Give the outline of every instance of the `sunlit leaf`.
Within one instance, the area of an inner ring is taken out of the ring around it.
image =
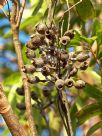
[[[101,110],[102,112],[102,103],[94,103],[92,104],[91,104],[84,106],[81,110],[76,113],[76,116],[78,120],[77,125],[80,126],[81,125],[90,118],[92,118],[94,116],[102,114]]]
[[[92,136],[92,134],[100,128],[102,128],[102,121],[101,121],[97,123],[92,126],[88,131],[86,135],[87,136]]]
[[[14,85],[19,83],[19,84],[23,83],[21,81],[21,77],[19,72],[16,73],[15,71],[15,73],[10,75],[9,77],[5,78],[5,80],[3,82],[4,86],[9,85]]]
[[[77,112],[77,108],[75,104],[74,103],[70,110],[70,113],[72,124],[74,135],[76,132],[76,118],[75,113]]]
[[[93,19],[91,18],[95,17],[95,11],[93,6],[91,0],[84,0],[76,6],[76,11],[77,9],[78,14],[81,18],[82,20]],[[75,4],[76,3],[81,0],[74,0]]]

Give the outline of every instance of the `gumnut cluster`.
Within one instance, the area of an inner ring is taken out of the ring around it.
[[[46,83],[42,90],[45,97],[46,97],[51,94],[50,93],[54,86],[58,90],[63,90],[64,88],[65,87],[70,88],[74,86],[74,87],[78,89],[83,89],[81,88],[85,87],[85,82],[77,78],[74,78],[77,74],[78,71],[82,71],[87,69],[88,65],[87,61],[89,57],[89,55],[86,51],[72,52],[68,52],[69,45],[71,41],[75,36],[75,34],[73,30],[69,30],[65,32],[63,36],[60,36],[60,32],[56,25],[52,23],[51,25],[47,25],[43,23],[39,23],[35,28],[34,32],[35,33],[30,36],[30,40],[26,43],[26,55],[28,59],[29,59],[31,63],[26,65],[22,68],[23,72],[27,73],[28,77],[28,82],[31,84],[42,82]],[[40,72],[44,77],[44,80],[40,79],[40,77],[36,76],[35,75],[36,72]]]

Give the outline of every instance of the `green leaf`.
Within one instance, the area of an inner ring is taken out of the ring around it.
[[[72,123],[73,131],[75,136],[76,130],[76,118],[75,114],[77,111],[76,103],[75,105],[74,103],[70,110],[70,115]]]
[[[93,19],[91,18],[95,17],[95,11],[92,3],[91,0],[84,0],[76,6],[76,10],[77,10],[79,16],[80,16],[82,20],[86,21],[88,19]],[[74,3],[76,3],[81,0],[74,0]]]
[[[97,123],[90,128],[87,133],[86,136],[92,136],[92,135],[97,129],[102,128],[102,121],[101,121]]]
[[[88,38],[84,36],[80,36],[81,39],[89,44],[92,44],[97,38],[97,36],[94,36],[90,38]]]
[[[102,45],[100,45],[98,55],[98,59],[102,58]],[[101,38],[102,38],[102,37],[101,36]]]
[[[96,35],[98,32],[102,31],[102,24],[100,20],[99,19],[95,19],[92,26],[92,35]]]
[[[6,80],[3,81],[4,86],[9,85],[21,84],[22,82],[22,80],[19,72],[16,72],[12,74],[8,77],[4,79]]]
[[[96,99],[97,100],[102,102],[102,91],[94,86],[87,84],[84,90],[88,95]]]
[[[102,114],[102,103],[94,103],[92,104],[91,104],[84,106],[81,110],[76,113],[76,116],[78,120],[77,125],[78,126],[82,125],[83,123],[92,117],[98,115]]]

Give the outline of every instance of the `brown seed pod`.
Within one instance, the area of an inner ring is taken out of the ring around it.
[[[47,31],[46,29],[45,36],[50,40],[55,40],[56,37],[54,31],[52,29],[48,29]]]
[[[77,61],[81,62],[86,61],[89,57],[89,55],[83,52],[82,52],[78,54],[76,58],[77,60]]]
[[[52,29],[56,35],[57,33],[58,35],[58,29],[55,24],[50,24],[52,25],[48,26],[48,29]]]
[[[86,70],[88,66],[88,63],[86,61],[80,64],[80,70]]]
[[[47,86],[45,86],[42,88],[43,94],[45,97],[49,97],[51,95],[51,91],[49,87]]]
[[[65,85],[69,88],[73,86],[73,80],[69,79],[66,79],[65,81]]]
[[[74,34],[73,30],[69,30],[65,32],[64,36],[69,36],[71,40],[72,39],[74,38]]]
[[[26,53],[25,51],[27,58],[32,59],[36,57],[36,55],[34,51],[28,48],[27,47]]]
[[[78,70],[76,67],[72,67],[69,71],[69,75],[68,78],[72,76],[75,76],[77,74]]]
[[[70,40],[71,39],[67,36],[64,36],[60,38],[60,44],[64,45],[65,47],[68,43],[69,45]]]
[[[28,73],[33,73],[37,70],[36,69],[33,65],[25,65],[22,69],[23,72]]]
[[[17,103],[16,106],[19,110],[26,110],[26,108],[25,103]]]
[[[74,88],[81,89],[85,87],[85,82],[82,80],[77,80],[74,85],[76,87]]]
[[[55,85],[58,90],[62,90],[64,87],[64,81],[62,79],[58,79],[55,83]]]
[[[22,86],[23,87],[18,87],[16,90],[17,94],[18,94],[22,96],[24,96],[24,87]]]
[[[38,94],[36,92],[32,91],[31,94],[31,98],[36,101],[38,100]]]
[[[76,61],[76,56],[77,56],[75,52],[70,52],[69,55],[69,60],[74,61]]]
[[[33,45],[34,46],[39,48],[40,45],[41,47],[42,43],[42,42],[39,36],[40,35],[34,34],[30,36],[31,38],[31,42]]]
[[[50,69],[48,65],[46,65],[42,67],[41,72],[44,76],[48,76],[50,73]]]
[[[41,58],[36,58],[32,60],[32,63],[35,67],[40,68],[44,66],[44,60]]]
[[[69,56],[67,51],[62,51],[60,57],[61,60],[63,61],[68,60],[68,58]]]
[[[36,28],[37,32],[40,34],[44,35],[47,28],[45,24],[43,23],[41,23],[37,25]]]
[[[37,46],[32,44],[31,40],[26,43],[26,47],[33,50],[37,49]]]
[[[35,76],[35,78],[33,75],[32,77],[28,77],[28,82],[32,84],[40,82],[40,81],[39,77]]]

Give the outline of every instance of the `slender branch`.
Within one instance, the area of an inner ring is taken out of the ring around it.
[[[70,17],[71,19],[70,13],[70,9],[69,11],[68,14],[69,12],[68,17],[68,23],[67,30],[69,30],[70,24]],[[67,0],[67,4],[68,10],[70,8],[69,5],[69,0]]]
[[[27,135],[24,129],[20,124],[16,115],[14,114],[12,109],[10,105],[7,100],[6,95],[5,97],[4,93],[1,83],[0,85],[0,113],[3,117],[10,131],[13,136],[27,136]]]
[[[66,13],[67,13],[73,8],[82,2],[84,0],[79,0],[77,3],[72,6],[67,10],[66,10],[61,18],[61,21]]]
[[[27,81],[28,81],[26,73],[24,73],[22,69],[24,66],[22,55],[21,48],[21,44],[19,40],[19,27],[21,20],[22,15],[23,13],[24,7],[22,8],[22,12],[20,10],[20,15],[18,20],[16,22],[14,18],[17,18],[16,11],[17,13],[17,4],[16,0],[14,0],[13,3],[12,12],[11,21],[11,25],[13,36],[13,41],[15,49],[17,56],[18,63],[19,69],[21,73],[22,78],[25,92],[25,99],[27,118],[31,132],[32,136],[36,136],[38,135],[37,132],[35,125],[34,119],[32,115],[32,111],[31,98],[30,92],[29,85]],[[23,6],[26,4],[24,3],[23,3],[24,5]]]
[[[52,21],[52,0],[50,0],[48,11],[48,24],[51,25]]]
[[[45,121],[49,131],[49,136],[53,136],[51,134],[51,130],[49,124],[49,120],[47,119],[44,111],[41,111],[41,115],[42,115]]]
[[[71,120],[70,115],[69,107],[67,98],[65,93],[64,90],[58,90],[59,98],[60,104],[62,105],[62,109],[61,109],[63,112],[65,118],[66,124],[63,124],[66,125],[67,124],[68,125],[64,127],[67,127],[66,132],[67,130],[68,136],[73,136],[74,134],[73,133]],[[64,109],[63,110],[63,108],[64,108]]]
[[[5,11],[4,10],[3,8],[2,11],[5,17],[8,18],[8,17]]]
[[[19,12],[17,23],[17,25],[16,23],[17,27],[20,25],[21,20],[23,13],[26,1],[27,0],[23,0],[20,11]]]

